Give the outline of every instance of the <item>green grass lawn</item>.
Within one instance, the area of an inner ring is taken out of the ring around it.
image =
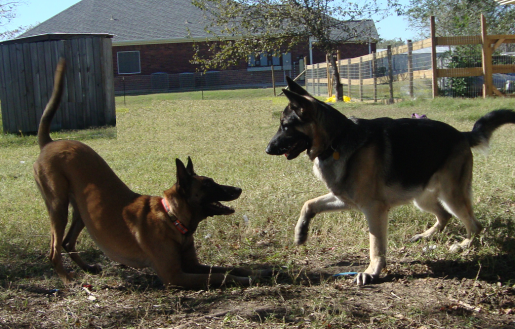
[[[288,289],[304,289],[297,279],[302,271],[340,271],[339,262],[360,257],[356,264],[361,271],[366,267],[368,250],[367,224],[362,213],[349,212],[320,215],[312,221],[310,239],[305,247],[294,247],[293,242],[294,227],[303,202],[326,193],[326,187],[313,176],[311,163],[305,155],[289,162],[283,157],[266,155],[264,149],[278,127],[280,113],[286,104],[285,97],[274,98],[270,89],[257,90],[207,91],[201,101],[199,92],[134,96],[116,97],[117,126],[79,131],[52,132],[52,138],[78,139],[85,142],[98,152],[129,187],[142,194],[160,195],[175,182],[175,159],[191,157],[198,174],[214,178],[217,182],[242,187],[243,196],[229,204],[237,210],[234,215],[206,219],[198,228],[196,244],[201,261],[208,264],[277,267],[289,273]],[[32,166],[39,152],[35,136],[0,135],[0,304],[20,297],[29,304],[13,302],[14,308],[0,307],[0,329],[2,318],[9,319],[5,328],[21,323],[27,327],[38,327],[38,322],[22,311],[37,313],[29,300],[38,300],[39,305],[58,318],[62,326],[86,326],[88,319],[81,312],[97,312],[76,287],[55,300],[51,295],[40,300],[39,290],[64,289],[47,259],[50,238],[48,214],[33,179]],[[473,191],[476,215],[486,229],[470,251],[459,254],[450,254],[447,247],[464,236],[465,228],[454,218],[446,230],[433,241],[410,244],[408,238],[434,224],[433,216],[420,212],[409,204],[391,211],[389,231],[389,273],[405,274],[409,280],[412,268],[428,262],[452,261],[472,267],[478,278],[494,284],[513,285],[515,276],[504,273],[506,259],[513,261],[515,226],[515,126],[504,126],[494,134],[489,155],[475,154]],[[337,104],[336,108],[348,116],[371,118],[385,116],[397,118],[410,117],[412,113],[426,114],[429,118],[444,121],[461,130],[470,130],[477,119],[491,110],[502,108],[515,108],[515,101],[508,99],[441,99],[408,101],[392,105],[351,103]],[[85,232],[79,238],[78,249],[89,262],[98,262],[106,269],[100,277],[82,273],[65,255],[66,265],[77,271],[78,281],[120,293],[116,299],[122,311],[124,299],[134,308],[139,303],[154,311],[158,296],[169,304],[176,291],[155,290],[152,271],[138,271],[120,268],[105,258]],[[315,314],[310,323],[323,328],[325,323],[334,323],[336,327],[354,324],[368,324],[371,316],[380,316],[381,310],[361,311],[370,314],[362,319],[348,310],[335,313],[313,302],[311,312]],[[182,311],[146,313],[142,308],[127,319],[120,317],[104,325],[116,327],[145,327],[145,319],[160,327],[170,326],[186,316]],[[224,299],[245,302],[232,297],[238,290],[211,292],[222,299],[199,298],[198,304],[188,304],[193,311]],[[294,291],[288,290],[286,311],[305,319],[295,301]],[[324,293],[318,296],[310,284],[295,297],[324,301]],[[273,317],[249,322],[281,326],[284,321]],[[409,313],[415,324],[423,325],[422,316]],[[64,299],[69,301],[69,314],[61,310]],[[458,318],[458,325],[468,325],[474,321]],[[333,298],[333,310],[344,302]],[[226,318],[229,324],[237,325],[237,318]],[[407,265],[400,260],[407,258],[415,262]],[[56,322],[49,322],[41,327],[51,327]],[[428,245],[437,246],[427,253]],[[180,310],[184,303],[175,301]]]

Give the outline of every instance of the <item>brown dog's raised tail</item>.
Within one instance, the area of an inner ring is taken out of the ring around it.
[[[54,86],[52,94],[50,99],[42,115],[40,122],[38,133],[38,142],[40,149],[52,141],[50,134],[50,125],[55,113],[59,106],[63,92],[64,79],[64,75],[66,64],[64,58],[61,58],[58,63],[55,74],[54,81]]]

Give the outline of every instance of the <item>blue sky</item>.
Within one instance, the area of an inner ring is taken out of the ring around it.
[[[22,4],[17,8],[16,17],[11,23],[0,27],[0,31],[11,30],[20,26],[24,26],[35,25],[48,19],[76,3],[80,0],[21,0]],[[407,22],[403,17],[392,16],[375,23],[378,30],[380,37],[386,39],[400,38],[404,40],[409,39],[416,39],[417,33],[413,31],[409,30]],[[399,0],[401,4],[407,5],[410,0]]]

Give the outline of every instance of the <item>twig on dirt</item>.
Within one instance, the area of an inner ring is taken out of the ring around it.
[[[477,282],[482,266],[480,262],[479,264],[479,268],[477,274],[475,278],[475,282]]]
[[[399,299],[403,299],[397,295],[392,291],[391,290],[391,295],[392,295],[397,298]]]
[[[449,300],[458,304],[468,310],[478,312],[478,313],[481,312],[482,309],[480,307],[476,307],[467,303],[461,301],[451,297],[449,297]]]
[[[235,310],[227,310],[225,311],[224,311],[212,314],[209,314],[202,317],[197,318],[194,320],[188,322],[179,326],[175,327],[172,328],[176,329],[188,328],[193,324],[194,324],[200,319],[212,319],[222,317],[228,314],[230,312]]]

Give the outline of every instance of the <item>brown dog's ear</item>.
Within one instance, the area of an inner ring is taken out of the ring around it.
[[[306,121],[311,121],[313,118],[313,103],[310,96],[303,96],[285,89],[282,90],[290,102],[289,106],[298,115],[301,120]]]
[[[196,175],[191,158],[188,155],[188,162],[186,168],[189,174],[193,176],[194,175]]]
[[[294,81],[288,76],[286,77],[288,88],[289,90],[300,95],[310,96],[310,94],[301,86]]]
[[[188,192],[191,179],[191,176],[181,160],[177,158],[176,160],[177,174],[176,172],[177,178],[177,183],[179,190],[186,193]]]

